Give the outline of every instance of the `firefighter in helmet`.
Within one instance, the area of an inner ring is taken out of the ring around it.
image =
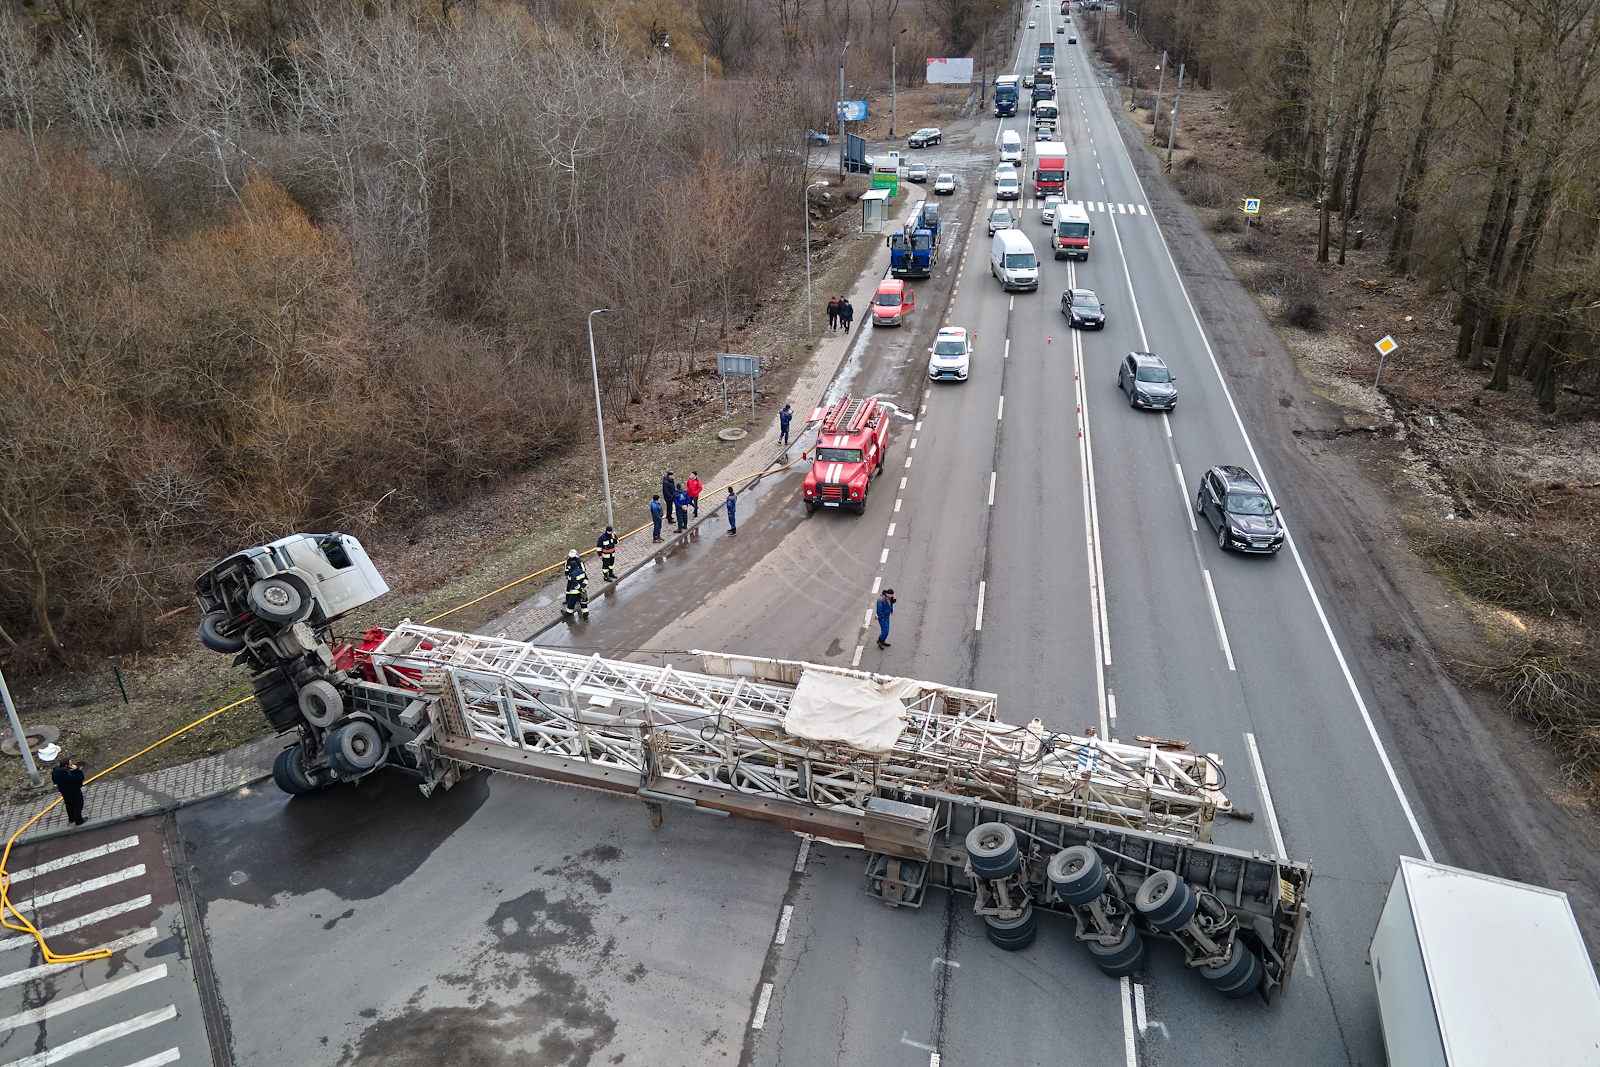
[[[607,525],[597,541],[597,547],[603,573],[603,580],[614,583],[617,579],[614,570],[615,555],[618,544],[618,540],[611,525]]]
[[[576,619],[584,621],[588,620],[587,573],[577,551],[573,549],[569,553],[566,564],[567,581],[565,603],[561,614],[563,619],[570,623]]]

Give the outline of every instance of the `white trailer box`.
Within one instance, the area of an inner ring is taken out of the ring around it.
[[[1402,857],[1369,950],[1390,1067],[1505,1067],[1514,1063],[1550,1067],[1592,1067],[1600,1062],[1600,987],[1566,894],[1407,857]]]

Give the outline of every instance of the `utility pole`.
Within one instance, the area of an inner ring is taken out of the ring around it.
[[[19,751],[22,757],[31,785],[36,788],[42,786],[44,781],[35,764],[28,740],[21,724],[3,675],[0,672],[0,697],[3,701]]]
[[[1164,86],[1164,76],[1167,63],[1167,51],[1163,49],[1161,64],[1158,68],[1158,91],[1154,110],[1152,114],[1153,127],[1152,144],[1158,144],[1160,103]]]
[[[889,134],[892,139],[895,135],[897,80],[897,39],[899,35],[907,32],[908,26],[892,37],[894,43],[891,48],[891,118]]]
[[[839,70],[838,121],[841,158],[841,176],[843,173],[843,161],[845,157],[846,146],[844,122],[845,58],[849,43],[847,39],[841,52]]]
[[[1181,92],[1184,76],[1185,65],[1180,63],[1180,75],[1169,127],[1169,142],[1165,170],[1170,173],[1172,164],[1172,154],[1176,136],[1178,110],[1181,99]]]
[[[988,78],[987,73],[987,21],[983,28],[982,42],[980,50],[981,63],[980,82],[980,113],[983,109],[986,97],[986,90]]]

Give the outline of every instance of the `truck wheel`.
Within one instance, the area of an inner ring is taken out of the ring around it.
[[[273,771],[274,781],[283,792],[294,795],[310,792],[318,788],[319,784],[306,773],[303,762],[303,747],[298,744],[282,751],[275,761]]]
[[[1107,946],[1096,940],[1086,941],[1089,952],[1102,971],[1109,976],[1120,978],[1134,973],[1143,964],[1144,944],[1134,924],[1130,922],[1125,925],[1121,939],[1115,945]]]
[[[1135,897],[1135,907],[1157,931],[1171,932],[1183,927],[1193,916],[1199,903],[1193,891],[1173,871],[1158,871],[1142,883]]]
[[[202,617],[198,630],[200,642],[210,650],[227,654],[237,653],[245,648],[246,642],[241,638],[220,632],[230,620],[226,612],[213,612]]]
[[[805,510],[808,515],[813,514],[817,509],[818,505],[811,501],[805,501]]]
[[[298,701],[301,712],[311,724],[320,728],[326,728],[343,716],[344,712],[342,696],[332,683],[324,679],[316,679],[299,690]]]
[[[267,623],[278,625],[287,625],[302,620],[309,612],[309,605],[293,585],[281,579],[271,578],[258,581],[249,589],[247,600],[251,612]]]
[[[341,777],[360,774],[373,769],[381,763],[385,752],[385,746],[376,728],[370,722],[358,719],[347,723],[331,732],[323,743],[329,766]]]
[[[977,877],[985,879],[998,879],[1007,877],[1020,867],[1020,856],[1015,831],[1005,823],[992,822],[977,825],[966,835],[965,844],[973,874]]]
[[[1052,857],[1047,869],[1048,879],[1064,903],[1074,906],[1087,904],[1103,894],[1108,883],[1108,875],[1097,853],[1090,846],[1080,845],[1063,850]]]
[[[1265,970],[1258,957],[1237,939],[1234,944],[1232,955],[1226,964],[1216,967],[1201,967],[1200,972],[1202,977],[1227,999],[1240,999],[1257,990]]]
[[[1025,905],[1022,915],[1014,919],[1002,920],[992,916],[984,916],[987,934],[991,942],[997,947],[1007,951],[1016,951],[1026,947],[1034,941],[1037,930],[1037,917],[1030,902]]]

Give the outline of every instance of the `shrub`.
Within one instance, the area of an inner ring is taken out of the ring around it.
[[[1231,203],[1233,199],[1232,190],[1226,180],[1217,175],[1198,168],[1177,170],[1172,179],[1173,185],[1190,203],[1203,207],[1220,208]]]
[[[1262,229],[1255,227],[1244,233],[1235,243],[1235,249],[1242,254],[1254,256],[1265,255],[1271,250],[1272,244],[1270,236]]]
[[[1242,228],[1236,211],[1225,208],[1217,212],[1210,225],[1209,229],[1214,233],[1236,233]]]

